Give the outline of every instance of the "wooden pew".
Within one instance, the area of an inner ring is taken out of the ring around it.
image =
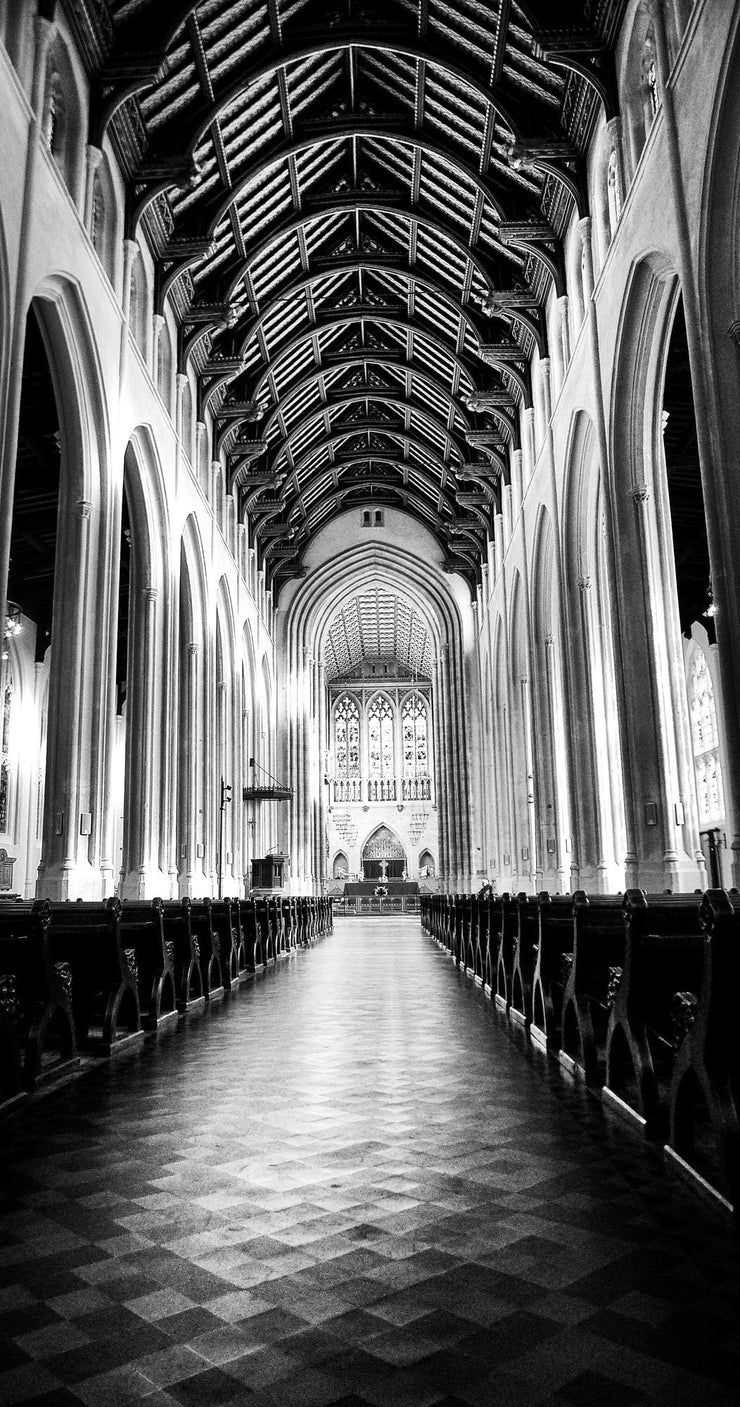
[[[518,922],[517,899],[508,892],[504,892],[500,897],[500,903],[496,905],[495,914],[496,929],[491,938],[496,953],[495,968],[494,998],[497,1006],[508,1013],[511,1001],[513,975],[514,949]]]
[[[72,996],[72,970],[66,962],[54,962],[50,936],[52,915],[49,900],[0,903],[0,978],[6,999],[6,1054],[10,1063],[5,1082],[10,1098],[15,1099],[22,1091],[16,1088],[19,1072],[22,1089],[31,1093],[45,1079],[72,1071],[78,1064]],[[11,1021],[15,1028],[15,1042],[7,1026]]]
[[[484,923],[483,914],[487,901],[479,895],[471,896],[470,920],[470,930],[468,942],[468,953],[467,966],[478,984],[483,986],[485,967],[484,950],[481,941],[484,929]]]
[[[26,1092],[24,1088],[19,1031],[22,1010],[16,977],[12,973],[0,972],[0,1111],[6,1113],[26,1098]]]
[[[615,994],[615,984],[624,966],[625,937],[621,895],[596,895],[589,898],[582,890],[573,894],[573,950],[563,996],[561,1043],[558,1058],[565,1068],[591,1084],[603,1085],[605,1074],[605,1045],[609,1011]]]
[[[536,960],[532,981],[532,1018],[530,1026],[530,1038],[537,1044],[546,1049],[557,1050],[561,1045],[561,1035],[563,996],[569,973],[573,947],[573,901],[571,895],[551,895],[543,891],[538,896],[538,931]]]
[[[295,950],[298,945],[298,931],[296,901],[293,896],[286,896],[282,901],[283,926],[286,946],[289,951]]]
[[[144,1038],[140,1012],[135,949],[124,945],[121,926],[122,906],[118,898],[110,898],[104,902],[52,902],[50,940],[53,960],[68,963],[72,971],[72,998],[77,1044],[107,1057],[120,1054],[142,1043]]]
[[[196,936],[191,916],[192,900],[186,896],[178,900],[164,901],[162,916],[165,943],[170,945],[175,984],[176,1008],[179,1015],[196,1014],[204,1010],[206,999],[206,987],[201,956],[200,942]]]
[[[665,1140],[668,1130],[668,1098],[675,1052],[674,994],[685,989],[697,994],[701,985],[704,941],[699,919],[700,896],[684,894],[647,895],[641,890],[628,890],[624,897],[625,951],[623,970],[610,987],[612,1002],[608,1020],[605,1055],[606,1073],[602,1098],[611,1108],[635,1121],[645,1136]]]
[[[526,1027],[530,1026],[532,1018],[533,982],[539,934],[539,909],[536,897],[521,893],[516,898],[516,934],[513,950],[511,973],[511,990],[509,1012],[511,1018]]]
[[[262,956],[262,966],[275,961],[276,957],[274,928],[271,918],[270,908],[266,896],[255,896],[254,901],[255,917]]]
[[[164,903],[159,897],[149,901],[125,900],[122,906],[121,927],[123,946],[134,949],[142,1025],[144,1029],[160,1034],[178,1023],[175,977],[175,951],[173,939],[165,937],[164,918]]]
[[[200,966],[203,978],[203,989],[207,1001],[215,1001],[221,999],[225,993],[221,961],[220,939],[212,920],[212,901],[209,896],[199,900],[190,900],[189,915],[193,941],[198,950]]]
[[[491,998],[495,996],[502,903],[504,895],[490,894],[481,900],[480,919],[480,934],[479,939],[481,948],[484,992]]]
[[[669,1098],[670,1120],[669,1142],[665,1150],[667,1165],[719,1198],[740,1224],[740,1044],[737,1019],[740,988],[740,894],[709,889],[701,900],[699,918],[703,934],[703,965],[699,992],[678,992],[675,1009],[677,1046]]]
[[[261,930],[257,922],[257,916],[254,898],[244,898],[238,900],[240,924],[243,938],[246,967],[246,971],[251,974],[264,965]]]
[[[240,933],[238,922],[238,912],[231,898],[211,900],[211,917],[214,930],[218,936],[221,962],[222,978],[225,992],[231,990],[240,982],[239,954]]]

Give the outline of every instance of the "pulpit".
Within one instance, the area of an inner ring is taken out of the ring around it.
[[[274,854],[261,858],[254,858],[251,862],[251,891],[271,891],[282,890],[284,886],[288,857],[282,854]]]
[[[6,849],[0,847],[0,894],[4,894],[7,897],[15,897],[15,893],[13,889],[13,871],[16,861],[16,857],[10,857]]]

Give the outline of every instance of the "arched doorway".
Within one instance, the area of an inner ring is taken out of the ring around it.
[[[361,860],[364,879],[369,880],[403,879],[408,870],[405,851],[400,841],[387,826],[380,826],[370,836],[363,847]]]
[[[349,872],[349,863],[347,855],[342,851],[338,851],[334,857],[332,869],[332,877],[336,880],[345,880]]]

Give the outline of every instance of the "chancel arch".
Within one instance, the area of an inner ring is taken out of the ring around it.
[[[384,538],[369,545],[354,514],[345,520],[344,551],[332,551],[334,528],[326,539],[326,557],[311,562],[300,594],[286,592],[285,637],[293,669],[294,706],[299,720],[284,742],[287,766],[316,800],[325,819],[351,836],[350,870],[359,873],[359,842],[364,827],[353,814],[353,806],[392,808],[405,835],[410,875],[417,870],[419,853],[430,846],[446,856],[450,869],[458,875],[470,869],[467,757],[462,654],[465,627],[459,605],[446,577],[414,552],[403,549],[404,517],[389,509]],[[315,696],[320,702],[319,716],[309,717],[307,703]],[[293,829],[290,843],[302,851],[302,837]],[[311,739],[321,766],[310,764]],[[301,864],[320,863],[306,854]],[[437,704],[444,688],[447,702]],[[437,544],[429,549],[438,558]]]

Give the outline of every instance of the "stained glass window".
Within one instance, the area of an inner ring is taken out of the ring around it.
[[[10,721],[13,687],[11,679],[5,688],[3,700],[1,750],[0,757],[0,833],[6,833],[8,828],[9,798],[9,763]]]
[[[358,705],[350,695],[343,695],[335,707],[334,730],[335,770],[337,777],[346,780],[360,778],[360,718]]]
[[[697,646],[693,660],[690,682],[690,705],[692,740],[695,764],[700,825],[720,818],[724,813],[724,796],[722,772],[719,756],[719,741],[717,715],[711,674],[705,652]]]
[[[370,779],[388,779],[394,777],[393,714],[391,704],[387,698],[381,696],[372,701],[368,711],[368,758]]]
[[[427,777],[429,770],[428,745],[428,717],[426,705],[420,696],[414,694],[405,700],[402,710],[403,766],[405,778]]]

